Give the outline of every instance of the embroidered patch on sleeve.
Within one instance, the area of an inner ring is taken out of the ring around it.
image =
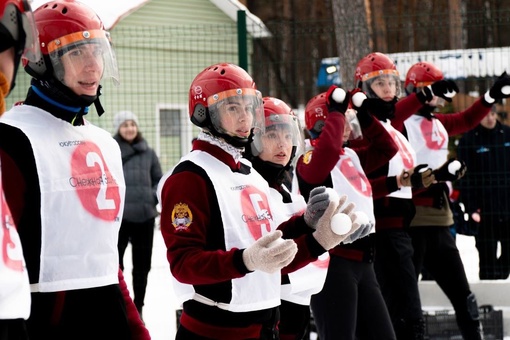
[[[172,223],[177,231],[182,231],[187,229],[190,225],[192,223],[193,217],[192,213],[187,204],[183,203],[179,203],[174,206],[172,213]]]
[[[312,152],[314,151],[311,150],[307,152],[303,155],[303,159],[302,159],[304,164],[309,164],[311,160],[312,156]]]

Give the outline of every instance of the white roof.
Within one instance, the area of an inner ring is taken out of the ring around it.
[[[146,4],[150,0],[78,0],[89,6],[96,12],[103,22],[107,30],[113,28],[120,20],[139,8]],[[267,37],[271,35],[269,31],[262,21],[237,0],[209,0],[234,21],[237,22],[237,11],[242,10],[246,12],[247,30],[254,38]],[[33,10],[52,0],[33,0],[31,4]]]

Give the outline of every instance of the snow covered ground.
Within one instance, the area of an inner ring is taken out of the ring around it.
[[[176,301],[172,287],[171,278],[168,263],[166,259],[166,251],[162,236],[159,227],[154,232],[154,241],[152,261],[152,267],[149,275],[144,307],[143,312],[143,318],[153,340],[167,340],[174,339],[176,330],[176,322],[175,311],[180,307],[174,302]],[[125,267],[124,274],[126,282],[132,294],[132,279],[131,272],[132,268],[131,259],[131,246],[129,245],[125,253],[124,262]]]
[[[175,312],[179,307],[176,303],[170,278],[170,274],[166,257],[166,251],[160,231],[158,227],[155,231],[152,266],[149,276],[144,310],[143,313],[145,323],[151,334],[153,340],[167,340],[175,338],[176,324]],[[478,282],[478,256],[473,237],[458,235],[457,240],[458,247],[461,254],[469,281],[473,283]],[[131,250],[129,245],[125,257],[125,278],[131,292]],[[504,337],[508,340],[510,337]]]

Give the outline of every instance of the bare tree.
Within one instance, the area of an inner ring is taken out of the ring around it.
[[[367,9],[370,10],[370,0],[332,0],[333,17],[334,17],[337,48],[340,62],[340,71],[342,79],[342,84],[344,88],[349,89],[354,86],[353,77],[357,63],[360,59],[372,50],[372,45],[370,25],[367,19],[371,17],[367,13]]]

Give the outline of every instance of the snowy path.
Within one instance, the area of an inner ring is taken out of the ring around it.
[[[166,257],[166,251],[160,230],[156,228],[155,232],[153,253],[152,268],[148,280],[148,284],[143,315],[145,323],[151,334],[153,340],[169,340],[174,338],[176,327],[175,310],[180,307],[175,303],[175,299],[170,278],[170,274]],[[470,282],[479,282],[478,277],[478,256],[473,237],[458,235],[457,242],[465,267],[466,273]],[[131,249],[129,245],[125,257],[125,270],[124,275],[130,291],[132,286],[131,281]]]

